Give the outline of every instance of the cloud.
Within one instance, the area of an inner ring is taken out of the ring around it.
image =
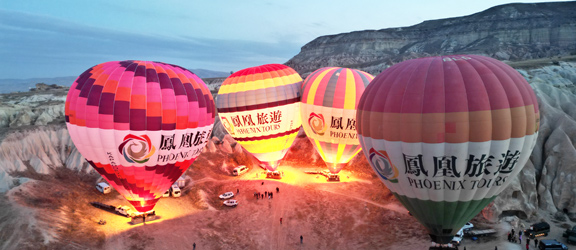
[[[144,34],[83,25],[52,17],[5,10],[0,9],[0,33],[3,34],[0,39],[0,55],[3,59],[0,65],[7,73],[1,78],[19,78],[63,76],[80,74],[87,68],[106,61],[131,59],[163,61],[189,68],[201,68],[225,71],[235,70],[266,63],[284,63],[299,51],[300,46],[289,42],[277,42],[271,43],[229,39],[230,40],[200,38],[179,34],[168,36],[157,35],[152,33]]]

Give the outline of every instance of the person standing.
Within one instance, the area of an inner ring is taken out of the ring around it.
[[[538,239],[536,238],[534,239],[535,245],[535,247],[538,247]]]
[[[280,224],[282,224],[283,218],[281,216],[280,220]]]
[[[193,244],[193,250],[195,250],[196,246],[195,241]]]
[[[301,234],[300,239],[301,244],[303,244],[303,236]]]

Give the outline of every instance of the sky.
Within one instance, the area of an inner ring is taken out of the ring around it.
[[[204,69],[227,72],[270,63],[284,63],[300,52],[300,48],[317,37],[362,30],[376,30],[388,28],[412,26],[427,20],[464,16],[476,13],[494,6],[514,2],[501,0],[466,1],[458,0],[410,0],[394,1],[356,0],[352,1],[330,0],[292,0],[288,1],[244,0],[240,1],[222,0],[203,1],[191,0],[140,0],[136,1],[108,0],[24,0],[18,1],[0,0],[0,79],[14,78],[19,79],[46,77],[76,76],[93,66],[107,61],[128,60],[140,60],[159,61],[177,65],[190,69]]]

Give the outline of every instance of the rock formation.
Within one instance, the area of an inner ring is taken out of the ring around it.
[[[426,56],[449,54],[476,54],[485,55],[502,60],[521,60],[566,55],[576,53],[576,2],[551,2],[549,3],[520,3],[500,5],[472,15],[460,17],[427,21],[408,27],[359,31],[318,37],[301,48],[301,52],[285,63],[305,77],[311,72],[321,67],[334,66],[356,68],[375,75],[390,65],[404,60]]]

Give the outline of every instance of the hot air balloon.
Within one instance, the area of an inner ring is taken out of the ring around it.
[[[303,84],[303,90],[300,110],[303,128],[315,148],[327,165],[332,174],[338,174],[343,167],[361,150],[356,132],[356,110],[358,102],[365,88],[374,77],[367,73],[359,70],[335,67],[327,67],[316,70],[306,78]]]
[[[464,224],[475,216],[503,190],[521,170],[528,160],[537,138],[539,125],[539,113],[537,100],[531,87],[518,72],[509,66],[495,59],[474,55],[457,55],[415,59],[399,63],[385,70],[374,79],[366,89],[358,106],[357,118],[359,138],[364,154],[379,177],[395,196],[428,231],[433,241],[442,244],[448,243],[453,236]]]
[[[279,64],[266,64],[237,71],[226,79],[222,84],[219,90],[216,102],[219,116],[223,125],[227,131],[242,147],[256,158],[270,171],[276,170],[279,162],[285,155],[295,139],[301,125],[299,110],[302,79],[297,72],[287,66]]]
[[[70,136],[78,150],[86,159],[90,165],[140,212],[150,211],[162,195],[188,168],[199,155],[209,138],[215,118],[215,107],[212,96],[203,81],[191,72],[181,67],[160,62],[138,61],[113,61],[97,65],[87,70],[77,78],[69,90],[65,105],[65,118]]]

